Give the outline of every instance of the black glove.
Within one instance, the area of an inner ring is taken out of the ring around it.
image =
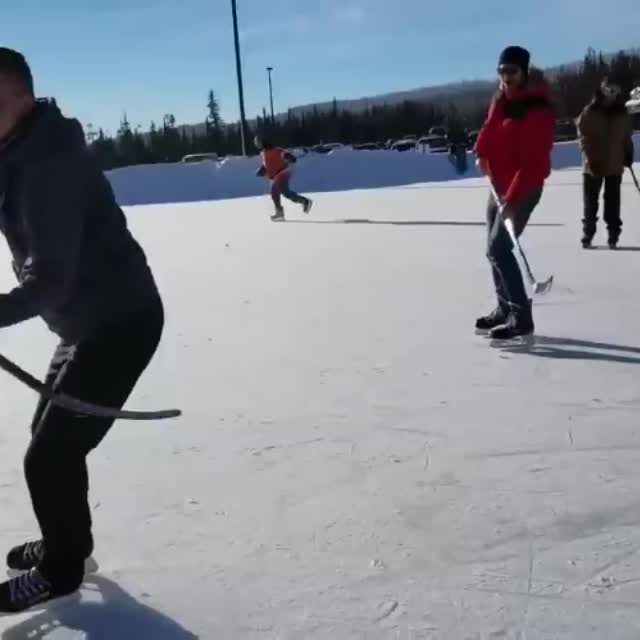
[[[265,167],[263,166],[262,166],[256,171],[256,175],[260,177],[264,176],[266,171]]]

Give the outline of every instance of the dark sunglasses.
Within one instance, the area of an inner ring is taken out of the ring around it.
[[[520,67],[513,65],[502,65],[498,67],[497,71],[499,75],[515,75],[521,71]]]

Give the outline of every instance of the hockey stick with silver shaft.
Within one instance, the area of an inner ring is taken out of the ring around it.
[[[541,295],[546,293],[550,290],[553,283],[553,274],[546,281],[537,281],[534,276],[531,269],[525,254],[516,235],[512,220],[504,217],[503,212],[505,206],[498,195],[492,181],[489,180],[491,191],[494,199],[498,208],[499,214],[508,232],[515,247],[517,247],[525,267],[529,281],[533,287],[534,293]]]
[[[54,404],[61,407],[80,414],[116,419],[139,420],[151,420],[173,418],[180,416],[182,411],[176,409],[153,411],[139,411],[121,410],[102,406],[80,400],[62,393],[58,393],[40,381],[0,353],[0,367],[24,384]]]

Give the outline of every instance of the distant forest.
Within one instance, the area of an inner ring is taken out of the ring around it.
[[[258,132],[267,132],[278,145],[284,147],[309,147],[321,143],[359,144],[395,140],[409,135],[418,136],[426,135],[432,126],[443,126],[453,133],[479,129],[485,116],[492,91],[488,84],[487,90],[476,89],[451,99],[445,104],[435,98],[430,101],[405,101],[399,104],[375,106],[358,113],[338,109],[336,101],[329,110],[312,109],[308,112],[279,116],[273,123],[265,112],[247,124],[247,153],[254,154],[253,137]],[[133,130],[125,116],[115,137],[106,136],[102,130],[94,131],[87,127],[87,137],[104,170],[129,165],[179,161],[185,155],[200,153],[216,153],[220,156],[241,154],[240,123],[225,123],[220,116],[220,105],[212,89],[203,111],[203,124],[199,127],[178,127],[172,113],[165,114],[160,125],[152,122],[147,132]],[[615,74],[627,92],[640,84],[640,50],[621,51],[611,57],[590,48],[580,64],[555,68],[545,72],[551,84],[559,119],[574,119],[589,101],[602,78],[608,74]]]

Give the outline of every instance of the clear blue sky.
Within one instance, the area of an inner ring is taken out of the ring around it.
[[[470,78],[493,76],[498,51],[506,44],[519,43],[532,49],[535,63],[544,66],[582,57],[588,45],[607,50],[640,45],[640,0],[458,0],[448,1],[416,0],[237,0],[241,32],[247,115],[253,117],[269,104],[266,66],[273,65],[276,109],[339,97],[350,98]],[[2,11],[2,44],[22,50],[33,66],[39,95],[54,95],[66,113],[114,132],[125,109],[133,126],[160,122],[164,113],[173,112],[178,122],[202,121],[206,112],[206,95],[210,87],[217,91],[225,120],[237,119],[238,105],[234,62],[230,0],[10,0]]]

